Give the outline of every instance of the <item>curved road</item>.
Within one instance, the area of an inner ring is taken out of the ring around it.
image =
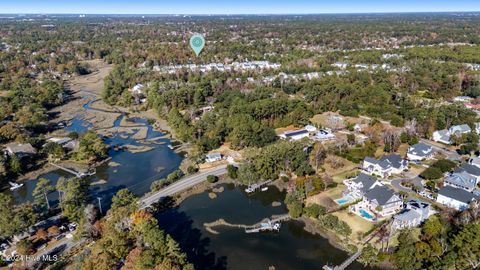
[[[147,195],[140,199],[141,208],[145,208],[159,201],[163,197],[170,196],[174,194],[188,189],[206,180],[208,175],[214,175],[219,176],[227,173],[226,165],[222,165],[217,167],[194,174],[195,175],[188,176],[154,193]]]
[[[445,147],[440,147],[439,144],[426,139],[422,139],[419,141],[430,146],[434,149],[432,150],[439,152],[447,157],[447,159],[452,160],[458,161],[461,157],[456,151],[448,150],[445,145]]]

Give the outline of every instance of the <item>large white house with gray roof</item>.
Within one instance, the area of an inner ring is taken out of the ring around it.
[[[369,213],[374,213],[376,216],[383,217],[394,214],[401,210],[403,205],[403,201],[398,194],[397,194],[390,189],[383,185],[376,185],[364,193],[362,200],[358,203],[350,206],[349,209],[354,212],[362,214],[362,212],[366,211]]]
[[[289,131],[285,132],[279,135],[278,136],[282,139],[286,140],[290,140],[295,141],[300,140],[304,138],[308,138],[310,134],[310,133],[308,130],[304,129],[299,129],[301,130]]]
[[[419,200],[414,200],[412,199],[406,203],[405,208],[398,214],[393,217],[393,221],[391,226],[393,230],[403,229],[415,227],[419,226],[423,222],[433,213],[430,208],[430,204]]]
[[[461,124],[463,125],[459,125],[451,126],[447,131],[447,129],[435,131],[433,132],[432,137],[433,140],[439,142],[446,144],[451,144],[451,136],[460,136],[460,135],[469,133],[472,131],[470,127],[466,124]]]
[[[359,199],[363,198],[364,194],[376,186],[382,186],[383,184],[374,177],[370,175],[363,173],[358,174],[355,178],[349,179],[344,180],[343,182],[347,188],[344,192],[344,195],[349,196],[355,199]]]
[[[452,186],[453,187],[463,189],[470,192],[474,190],[477,184],[477,179],[473,176],[464,171],[459,171],[461,172],[455,172],[450,175],[444,179],[444,185]]]
[[[460,167],[455,170],[454,173],[457,173],[464,172],[476,178],[477,182],[476,180],[477,184],[480,180],[480,167],[478,167],[474,165],[466,163]]]
[[[407,155],[408,160],[412,160],[416,161],[428,159],[432,158],[434,154],[433,148],[430,146],[426,144],[422,143],[417,143],[417,144],[410,146],[408,150]]]
[[[361,199],[360,202],[349,207],[351,211],[358,213],[363,210],[381,216],[385,216],[390,215],[399,211],[403,205],[403,201],[398,195],[388,188],[374,177],[361,172],[359,175],[351,179],[344,180],[344,183],[348,189],[344,192],[344,196],[348,196],[356,200]]]
[[[408,162],[399,155],[395,154],[384,156],[377,160],[370,157],[365,158],[361,165],[362,170],[369,174],[373,174],[382,177],[387,177],[393,174],[399,174],[407,168]]]
[[[432,139],[437,142],[440,142],[446,144],[451,144],[450,138],[451,136],[450,132],[446,129],[442,130],[440,130],[434,131],[432,135]]]
[[[469,203],[475,200],[476,201],[480,198],[476,195],[463,189],[461,189],[446,185],[438,191],[438,195],[436,200],[437,202],[460,211],[468,208]]]

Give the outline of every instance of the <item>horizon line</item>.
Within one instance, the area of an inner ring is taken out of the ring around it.
[[[40,12],[31,12],[19,13],[21,12],[1,13],[0,11],[0,15],[120,15],[161,16],[221,16],[242,15],[246,16],[251,15],[257,15],[261,16],[270,15],[345,15],[378,14],[421,14],[428,13],[432,14],[439,13],[480,13],[480,10],[460,10],[458,11],[383,11],[361,12],[325,12],[303,13],[76,13],[70,13],[54,12],[50,13]]]

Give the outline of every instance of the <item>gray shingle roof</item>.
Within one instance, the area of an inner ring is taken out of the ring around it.
[[[440,140],[447,141],[451,140],[450,139],[451,134],[450,133],[448,130],[444,129],[445,130],[440,130],[436,131],[439,136],[440,136]]]
[[[432,150],[432,147],[423,143],[418,143],[414,145],[413,145],[409,148],[408,152],[417,156],[424,157],[430,154]]]
[[[384,156],[380,158],[379,162],[383,163],[388,164],[395,168],[401,168],[401,167],[406,165],[405,162],[406,162],[401,156],[396,154],[391,154],[393,155]],[[382,164],[381,166],[383,167]]]
[[[386,204],[395,194],[393,191],[384,186],[377,186],[365,193],[365,197],[369,200],[372,201],[376,200],[379,205],[382,206]]]
[[[456,200],[467,204],[473,199],[479,199],[479,197],[472,193],[462,189],[456,188],[449,186],[444,186],[444,187],[440,189],[438,193],[446,197],[451,198]]]
[[[360,173],[356,178],[352,180],[353,182],[358,183],[362,183],[363,187],[362,190],[365,191],[369,189],[370,189],[370,187],[374,185],[377,180],[373,177],[364,173]]]
[[[416,219],[421,218],[421,214],[414,210],[410,209],[407,209],[401,213],[396,215],[394,218],[401,221],[410,221]]]
[[[451,134],[460,133],[466,133],[471,132],[471,128],[466,124],[462,124],[462,125],[451,126],[449,130]]]
[[[471,188],[475,188],[477,182],[475,177],[463,171],[459,172],[456,172],[449,176],[443,181],[449,183],[450,183],[455,185],[471,189]]]
[[[469,174],[476,176],[480,176],[480,168],[476,166],[469,164],[463,164],[463,165],[455,170],[455,172],[467,172]]]

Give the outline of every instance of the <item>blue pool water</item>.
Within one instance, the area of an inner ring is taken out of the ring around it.
[[[360,209],[359,212],[360,213],[362,217],[372,220],[375,218],[366,211],[362,209]]]
[[[349,197],[341,197],[343,198],[336,199],[335,202],[340,205],[343,205],[347,203],[351,202],[352,199]]]

